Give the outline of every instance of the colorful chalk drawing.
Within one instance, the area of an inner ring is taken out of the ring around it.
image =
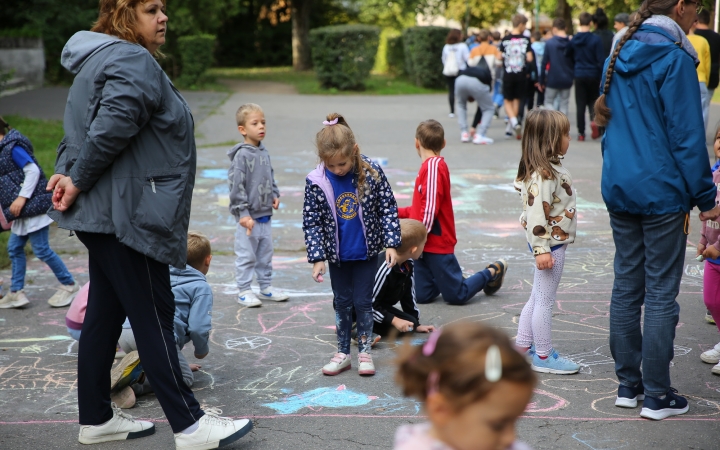
[[[631,444],[620,438],[609,438],[606,436],[601,436],[599,437],[593,433],[575,433],[571,437],[584,445],[593,450],[614,450],[623,448]]]
[[[305,408],[315,411],[320,411],[324,408],[342,408],[363,406],[378,398],[355,392],[346,388],[345,385],[341,385],[336,388],[325,387],[312,390],[304,393],[292,395],[279,402],[268,403],[261,405],[275,410],[278,414],[290,414],[295,413]]]

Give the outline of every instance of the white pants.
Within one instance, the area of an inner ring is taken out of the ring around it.
[[[714,90],[710,91],[704,82],[700,82],[699,85],[701,97],[702,108],[702,112],[705,130],[706,133],[709,119],[709,109]],[[710,142],[714,142],[714,135],[712,139]]]
[[[240,292],[250,290],[254,273],[261,290],[270,287],[272,275],[272,265],[273,247],[271,231],[271,220],[265,223],[255,222],[250,236],[246,235],[247,229],[238,224],[236,228],[234,249],[236,255],[235,268],[237,285]]]
[[[544,105],[545,109],[560,111],[567,116],[569,112],[569,101],[571,88],[565,89],[556,89],[547,87],[545,91]]]

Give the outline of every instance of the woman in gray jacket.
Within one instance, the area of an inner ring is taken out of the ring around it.
[[[186,103],[153,57],[164,42],[167,23],[164,0],[101,0],[99,17],[91,32],[77,32],[68,42],[62,52],[62,65],[75,75],[66,106],[64,122],[65,136],[59,147],[54,175],[47,185],[53,192],[54,210],[49,214],[63,228],[74,231],[89,251],[90,290],[78,355],[79,441],[85,444],[142,437],[154,433],[154,424],[135,420],[110,403],[111,368],[122,323],[127,314],[136,336],[141,363],[175,435],[176,448],[215,448],[237,440],[253,427],[248,419],[234,421],[218,416],[219,411],[202,411],[191,390],[183,382],[173,332],[174,300],[170,285],[169,266],[185,267],[187,234],[196,166],[193,118]]]

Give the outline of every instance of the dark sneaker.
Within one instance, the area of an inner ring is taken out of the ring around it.
[[[598,139],[600,136],[600,130],[596,123],[593,121],[592,120],[590,124],[591,128],[592,132],[591,131],[591,136],[593,140]]]
[[[505,275],[507,271],[508,263],[504,260],[501,259],[487,266],[487,268],[495,268],[495,274],[493,278],[487,283],[483,290],[486,295],[492,295],[498,291],[501,287],[503,283]]]
[[[116,392],[127,386],[129,386],[137,382],[144,373],[137,351],[132,351],[125,356],[111,371],[111,391]]]
[[[645,397],[644,392],[644,387],[642,381],[636,386],[632,387],[621,385],[618,388],[618,394],[615,402],[615,406],[626,408],[633,408],[637,407],[637,401],[643,401]]]
[[[684,397],[677,395],[677,390],[671,387],[664,399],[650,396],[645,396],[643,407],[639,416],[646,418],[656,420],[661,420],[672,416],[684,414],[689,410],[688,402]]]
[[[577,141],[582,142],[586,141],[585,140],[585,136],[583,135],[578,135],[577,140]]]

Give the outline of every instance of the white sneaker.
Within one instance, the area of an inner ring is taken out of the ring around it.
[[[448,117],[450,118],[454,118],[455,116],[455,114],[453,113],[449,113]]]
[[[248,419],[233,420],[219,415],[223,412],[216,408],[209,408],[204,410],[205,415],[198,421],[198,428],[194,432],[189,434],[177,433],[174,434],[175,445],[177,450],[186,449],[199,450],[219,448],[230,444],[241,438],[249,432],[253,427],[252,422]]]
[[[494,140],[478,134],[475,134],[474,138],[473,139],[473,144],[483,145],[492,144],[494,143]]]
[[[462,143],[466,143],[470,142],[470,136],[468,132],[462,132],[461,135],[461,141]]]
[[[274,301],[279,302],[288,300],[289,296],[282,291],[274,288],[271,286],[267,288],[260,291],[260,298]]]
[[[717,363],[711,370],[711,372],[716,375],[720,375],[720,363]]]
[[[343,353],[337,352],[333,357],[329,363],[322,367],[322,373],[325,375],[334,376],[339,374],[351,368],[351,361],[349,356]]]
[[[18,308],[26,305],[30,303],[26,296],[25,297],[24,291],[21,290],[16,292],[11,292],[6,295],[0,299],[0,308],[4,309],[11,308]]]
[[[368,353],[362,352],[364,353],[359,353],[358,358],[359,364],[358,373],[361,375],[375,375],[375,368],[372,359],[371,355]]]
[[[78,439],[81,444],[92,444],[110,441],[140,438],[154,434],[155,428],[153,423],[144,421],[136,420],[131,416],[123,412],[116,404],[112,403],[113,414],[113,418],[104,424],[95,426],[81,425]]]
[[[64,307],[70,305],[74,299],[78,292],[80,288],[79,283],[75,282],[75,284],[71,285],[60,285],[57,289],[56,293],[47,301],[51,307]]]
[[[246,307],[258,307],[262,305],[262,303],[253,292],[252,290],[247,290],[238,294],[238,303]]]
[[[711,349],[702,353],[700,356],[703,361],[710,364],[716,364],[720,363],[720,342]]]

